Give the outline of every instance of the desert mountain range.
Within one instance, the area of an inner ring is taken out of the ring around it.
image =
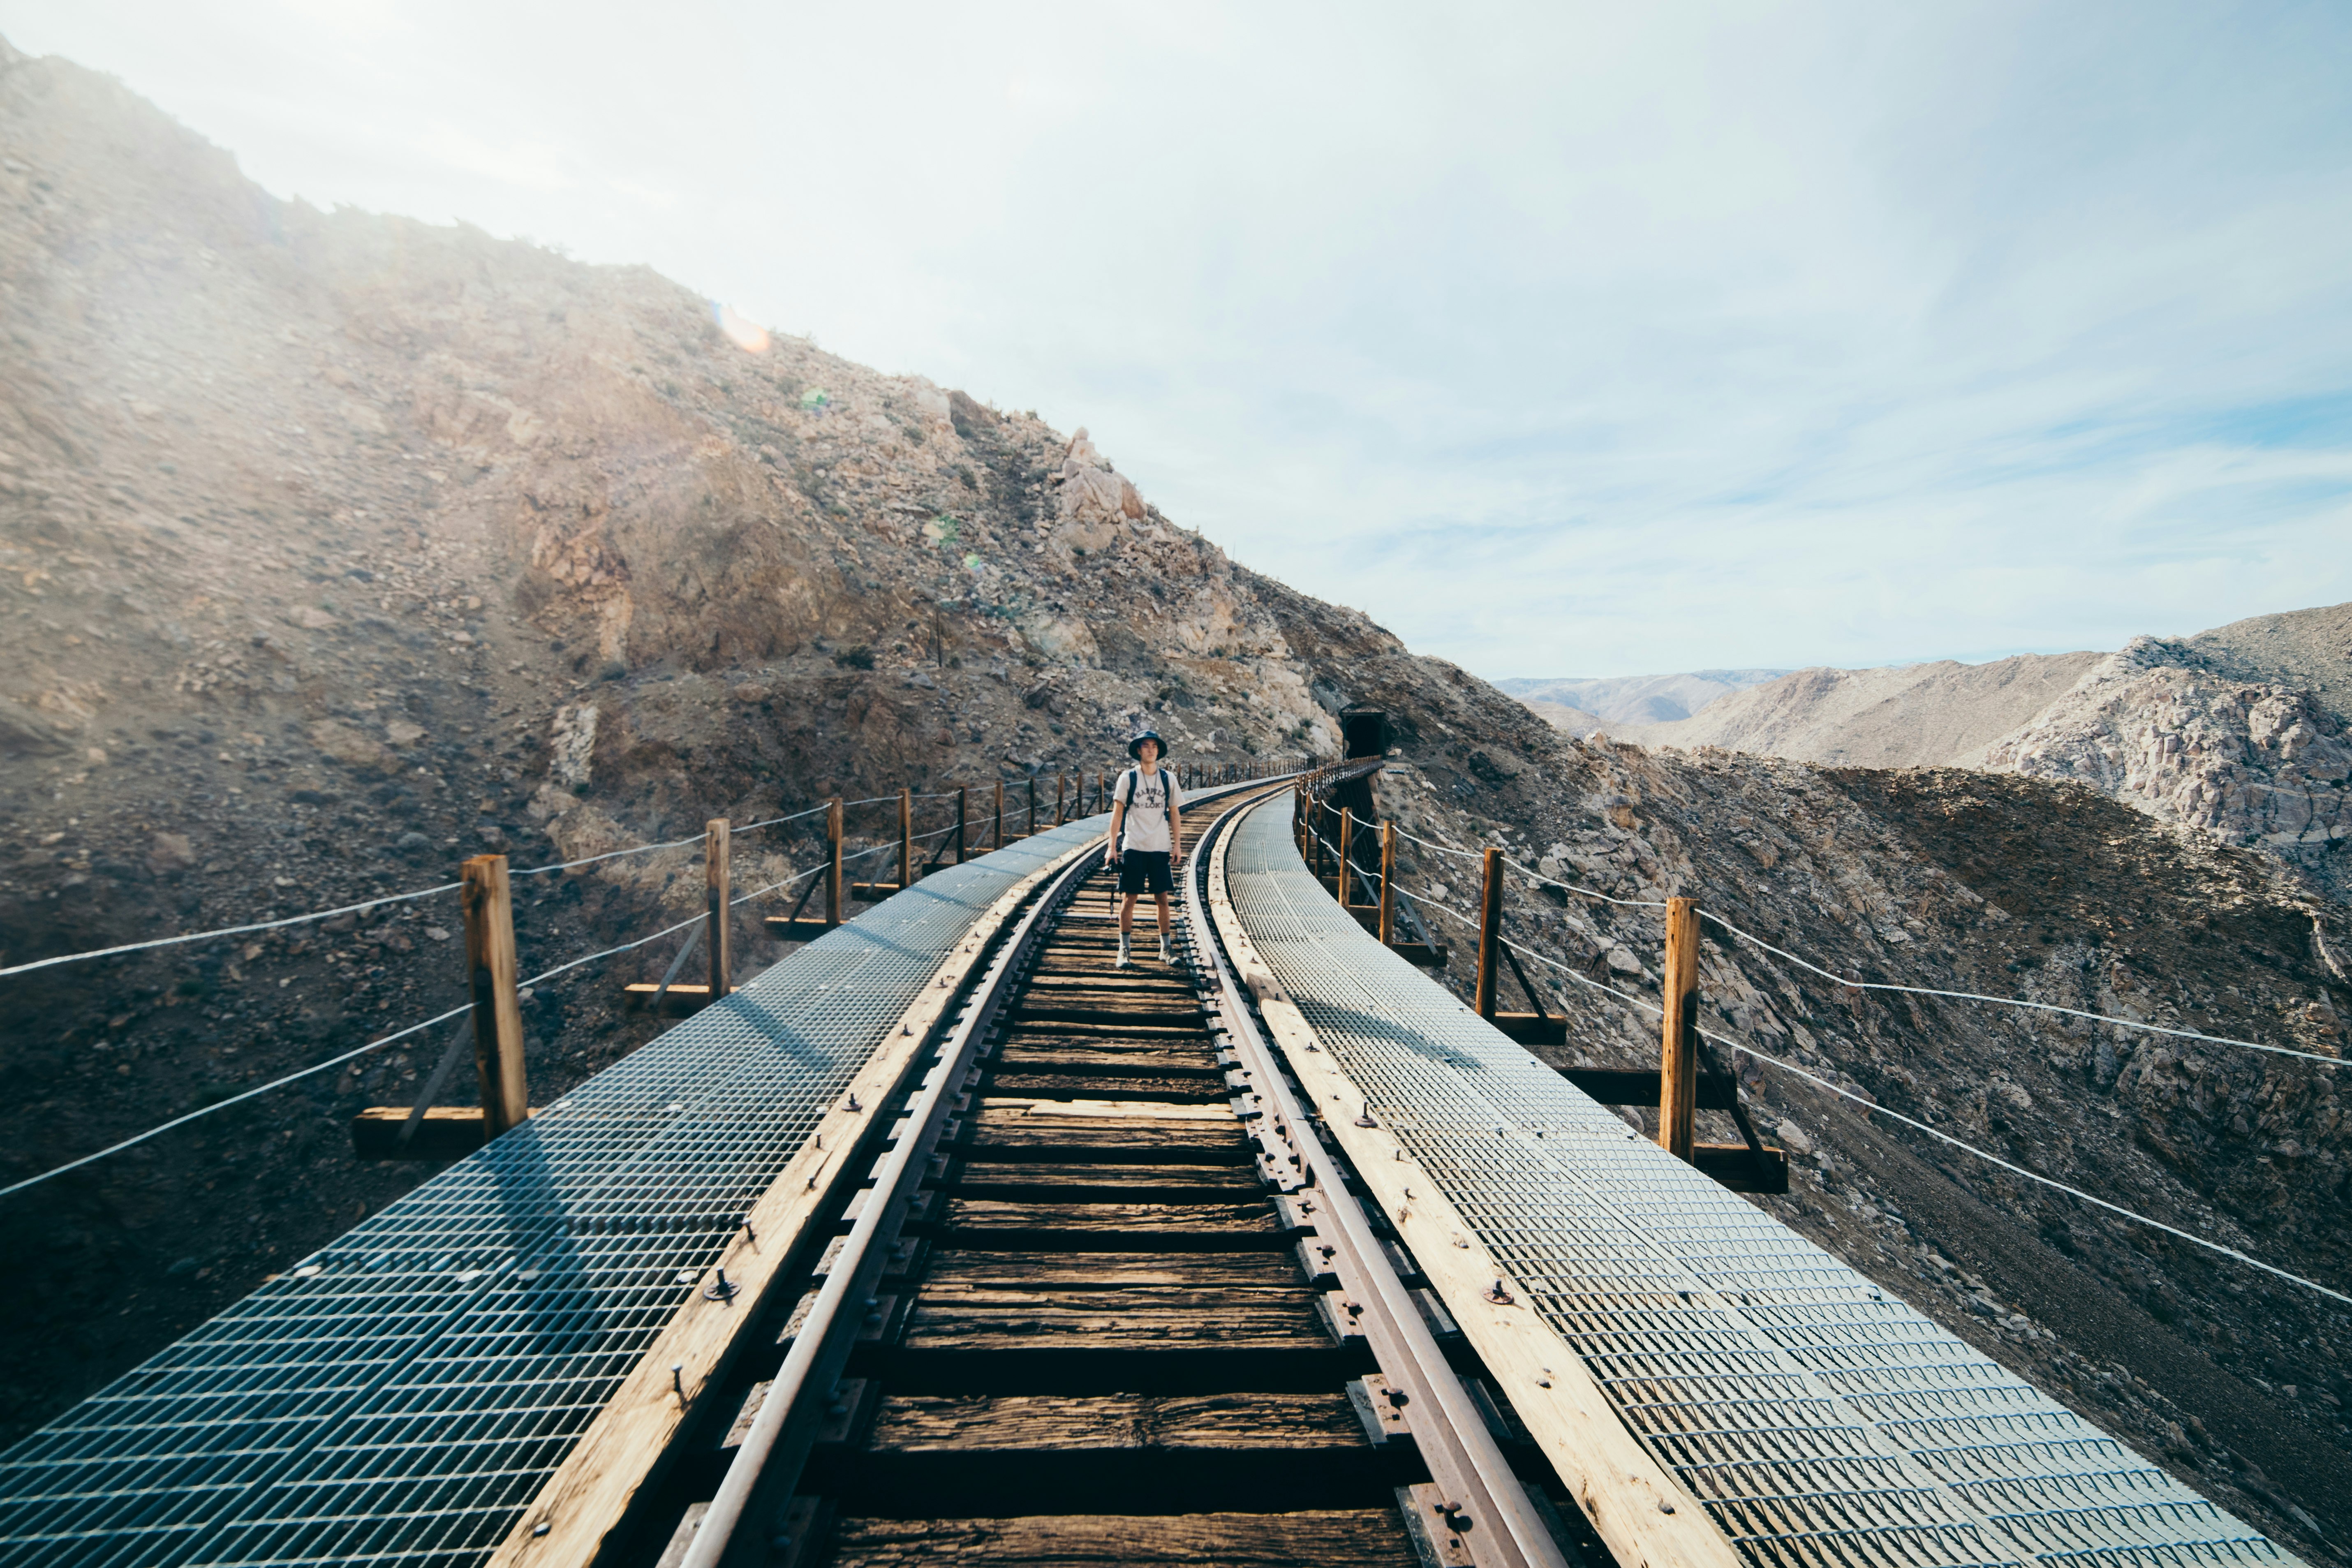
[[[1979,768],[2087,784],[2164,822],[2177,822],[2288,856],[2340,892],[2346,886],[2342,849],[2352,826],[2352,604],[2247,618],[2182,640],[2140,637],[2117,652],[2021,656],[1975,666],[1946,661],[1858,670],[1811,668],[1725,692],[1680,720],[1609,724],[1609,735],[1654,747],[1716,748],[1838,766]],[[1584,682],[1506,682],[1549,721],[1576,735],[1594,732],[1588,714],[1567,719],[1541,705],[1541,696]],[[1669,689],[1675,677],[1648,677],[1640,683]],[[1701,685],[1718,671],[1680,679]]]
[[[2303,678],[2292,640],[2245,638],[2225,668],[2166,650],[2038,676],[2042,700],[2001,729],[1952,723],[1919,746],[2017,745],[2008,770],[1857,765],[1579,739],[1369,620],[1258,574],[1154,506],[1085,431],[752,330],[646,268],[593,267],[469,229],[274,200],[229,156],[104,76],[0,48],[0,963],[436,887],[463,855],[498,848],[521,868],[774,816],[823,800],[1040,781],[1115,766],[1130,725],[1153,722],[1184,760],[1331,757],[1348,705],[1384,711],[1393,748],[1381,807],[1415,837],[1397,869],[1436,931],[1474,893],[1471,851],[1506,846],[1510,934],[1574,974],[1654,1001],[1661,929],[1654,911],[1598,901],[1686,893],[1742,929],[1848,975],[2049,1002],[2340,1057],[2352,916],[2304,867],[2124,804],[2135,788],[2275,837],[2293,812],[2255,804],[2258,765],[2280,799],[2316,803],[2340,691]],[[2318,1297],[2107,1215],[1861,1110],[1768,1064],[1782,1060],[2038,1173],[2339,1286],[2352,1279],[2352,1141],[2334,1066],[1834,984],[1726,940],[1701,959],[1705,1022],[1732,1039],[1755,1115],[1796,1157],[1790,1194],[1757,1202],[2315,1562],[2352,1536],[2351,1322]],[[29,1431],[432,1173],[353,1162],[345,1126],[358,1107],[414,1100],[434,1052],[403,1047],[314,1075],[0,1202],[0,1243],[30,1289],[0,1294],[0,1439]],[[464,994],[453,900],[427,901],[0,982],[0,1181],[26,1177],[438,1012]],[[551,964],[638,937],[702,907],[697,852],[681,847],[533,879],[516,916],[524,964]],[[675,951],[666,942],[535,987],[525,1012],[533,1098],[559,1096],[662,1026],[614,1000]],[[1654,1020],[1538,963],[1536,999],[1569,1027],[1553,1062],[1655,1067]],[[795,827],[736,839],[736,885],[746,889],[813,866],[820,847]],[[779,960],[751,904],[737,935],[743,973]],[[880,813],[851,819],[854,850],[896,831]],[[1578,695],[1593,703],[1698,696],[1686,689]]]

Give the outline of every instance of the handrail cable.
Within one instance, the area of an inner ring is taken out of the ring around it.
[[[449,882],[409,892],[381,895],[361,902],[282,918],[58,955],[0,969],[1,978],[66,963],[284,928],[331,918],[347,913],[361,913],[383,905],[419,900],[459,889],[462,882]],[[537,876],[621,858],[701,843],[707,833],[670,841],[637,846],[568,861],[510,870],[510,877]],[[750,825],[730,831],[747,833],[818,814],[829,808],[821,806]]]
[[[2350,1306],[2352,1297],[2230,1247],[2146,1215],[2031,1170],[1843,1088],[1802,1068],[1756,1048],[1753,1045],[1700,1027],[1696,1031],[1706,1039],[1798,1076],[1864,1108],[1865,1112],[1882,1114],[2008,1171],[2132,1221],[2161,1231]],[[1505,938],[1498,938],[1507,947],[1558,971],[1579,984],[1663,1017],[1664,1007],[1585,976],[1571,967]],[[1437,900],[1426,900],[1467,922],[1467,917]]]
[[[2345,1065],[2342,1058],[2259,1042],[2214,1036],[2104,1015],[2054,1004],[1972,993],[1851,979],[1824,969],[1749,933],[1702,908],[1699,914],[1734,936],[1824,978],[1853,989],[1884,991],[1989,1003],[2020,1009],[2054,1013],[2175,1037],[2231,1046],[2315,1061],[2333,1068]]]
[[[2019,1009],[2052,1013],[2172,1037],[2236,1047],[2312,1061],[2333,1068],[2346,1065],[2343,1058],[2284,1047],[2157,1025],[2053,1004],[1968,992],[1853,979],[1813,963],[1736,926],[1702,906],[1698,915],[1736,937],[1822,977],[1848,987],[1986,1003]],[[1632,907],[1664,908],[1664,904],[1619,900],[1542,877],[1505,856],[1504,862],[1540,881]],[[1309,833],[1328,849],[1339,850],[1310,826]],[[1431,845],[1444,852],[1468,858],[1468,852]],[[1424,894],[1418,897],[1441,908],[1449,907]],[[1412,837],[1398,829],[1400,837]]]
[[[0,1188],[1,1198],[133,1146],[179,1126],[295,1081],[341,1065],[457,1016],[471,1009],[471,1002],[326,1060],[290,1073],[232,1097],[189,1112],[94,1152]],[[638,939],[568,962],[516,983],[518,991],[538,984],[576,968],[649,944],[709,918],[707,911],[698,913]],[[730,907],[825,868],[821,865],[766,888],[730,900]],[[844,858],[861,858],[896,846],[885,844]]]
[[[360,903],[279,919],[55,956],[0,969],[0,978],[69,963],[287,927],[350,913],[361,912],[380,905],[413,900],[459,889],[463,883],[452,882],[408,893],[386,895]]]
[[[1666,907],[1663,901],[1623,900],[1583,886],[1563,882],[1526,867],[1507,855],[1502,856],[1503,862],[1541,883],[1560,888],[1567,891],[1623,907],[1662,909]],[[1394,830],[1400,837],[1437,852],[1466,859],[1478,859],[1483,851],[1465,850],[1423,839],[1398,826]]]
[[[469,1002],[329,1060],[291,1073],[214,1104],[191,1111],[138,1134],[55,1168],[0,1188],[0,1198],[15,1194],[146,1141],[183,1124],[378,1049],[395,1041],[430,1028],[469,1011],[473,1005]]]

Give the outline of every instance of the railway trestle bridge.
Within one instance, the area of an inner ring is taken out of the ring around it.
[[[1533,1018],[1496,1010],[1501,944],[1482,930],[1477,1005],[1467,1007],[1423,973],[1440,944],[1400,914],[1358,850],[1367,759],[1297,774],[1211,780],[1189,803],[1172,960],[1112,966],[1114,900],[1098,812],[1012,838],[969,857],[960,801],[955,855],[918,865],[902,819],[898,881],[864,884],[871,909],[843,919],[838,815],[825,910],[776,916],[807,944],[739,987],[728,973],[722,915],[740,900],[714,870],[708,973],[680,984],[684,951],[646,1000],[691,1016],[550,1106],[531,1108],[518,1068],[488,1052],[478,1113],[375,1112],[354,1135],[379,1154],[455,1138],[481,1146],[0,1457],[0,1565],[207,1568],[337,1563],[430,1568],[687,1568],[942,1563],[1785,1565],[2179,1564],[2294,1562],[2281,1548],[1736,1194],[1772,1182],[1777,1150],[1692,1145],[1689,1110],[1715,1103],[1670,960],[1656,1142],[1518,1043],[1549,1026],[1527,976]],[[495,1041],[516,975],[494,919],[504,873],[468,878],[477,1037]]]

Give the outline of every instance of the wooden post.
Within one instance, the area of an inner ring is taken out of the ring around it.
[[[708,926],[705,936],[709,965],[709,1001],[714,1005],[730,994],[731,969],[731,919],[730,830],[729,822],[722,817],[707,822],[706,854],[706,901]]]
[[[1037,829],[1037,792],[1034,773],[1028,774],[1027,787],[1026,834],[1034,837]]]
[[[1658,1143],[1682,1160],[1692,1161],[1696,1089],[1698,984],[1698,904],[1693,898],[1669,898],[1666,917],[1666,943],[1663,987],[1662,1065]]]
[[[507,860],[504,856],[486,855],[467,859],[461,866],[461,902],[483,1120],[483,1139],[487,1142],[529,1118],[529,1102],[517,983],[517,964]]]
[[[830,862],[826,879],[826,926],[833,929],[840,924],[843,901],[843,882],[844,804],[841,796],[831,798],[827,818],[827,826],[830,847]]]
[[[1475,998],[1476,1011],[1481,1017],[1490,1020],[1495,1016],[1502,887],[1500,848],[1489,847],[1484,852],[1484,889],[1480,921]]]
[[[1066,805],[1067,781],[1066,775],[1057,771],[1057,781],[1055,820],[1057,826],[1068,820]]]
[[[1000,779],[994,785],[993,816],[994,819],[992,849],[1002,849],[1004,846],[1004,795],[1003,782]]]
[[[911,793],[909,788],[902,787],[898,806],[899,850],[898,883],[901,891],[911,886],[912,877],[911,845]]]
[[[1107,772],[1098,773],[1097,782],[1097,814],[1108,811],[1110,803],[1109,795],[1110,786],[1109,776]]]
[[[1381,868],[1378,936],[1384,947],[1392,942],[1392,913],[1393,910],[1392,885],[1394,853],[1393,823],[1383,820],[1381,829]]]
[[[1343,910],[1350,907],[1350,873],[1352,867],[1352,838],[1354,825],[1351,808],[1342,808],[1338,841],[1339,865],[1336,881],[1337,900]]]
[[[965,864],[967,857],[968,786],[960,786],[957,795],[957,810],[955,837],[955,858],[958,865]]]

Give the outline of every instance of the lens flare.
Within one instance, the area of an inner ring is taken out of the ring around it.
[[[764,353],[770,347],[770,335],[766,329],[717,300],[709,300],[709,307],[713,320],[722,332],[739,347],[751,353]]]

